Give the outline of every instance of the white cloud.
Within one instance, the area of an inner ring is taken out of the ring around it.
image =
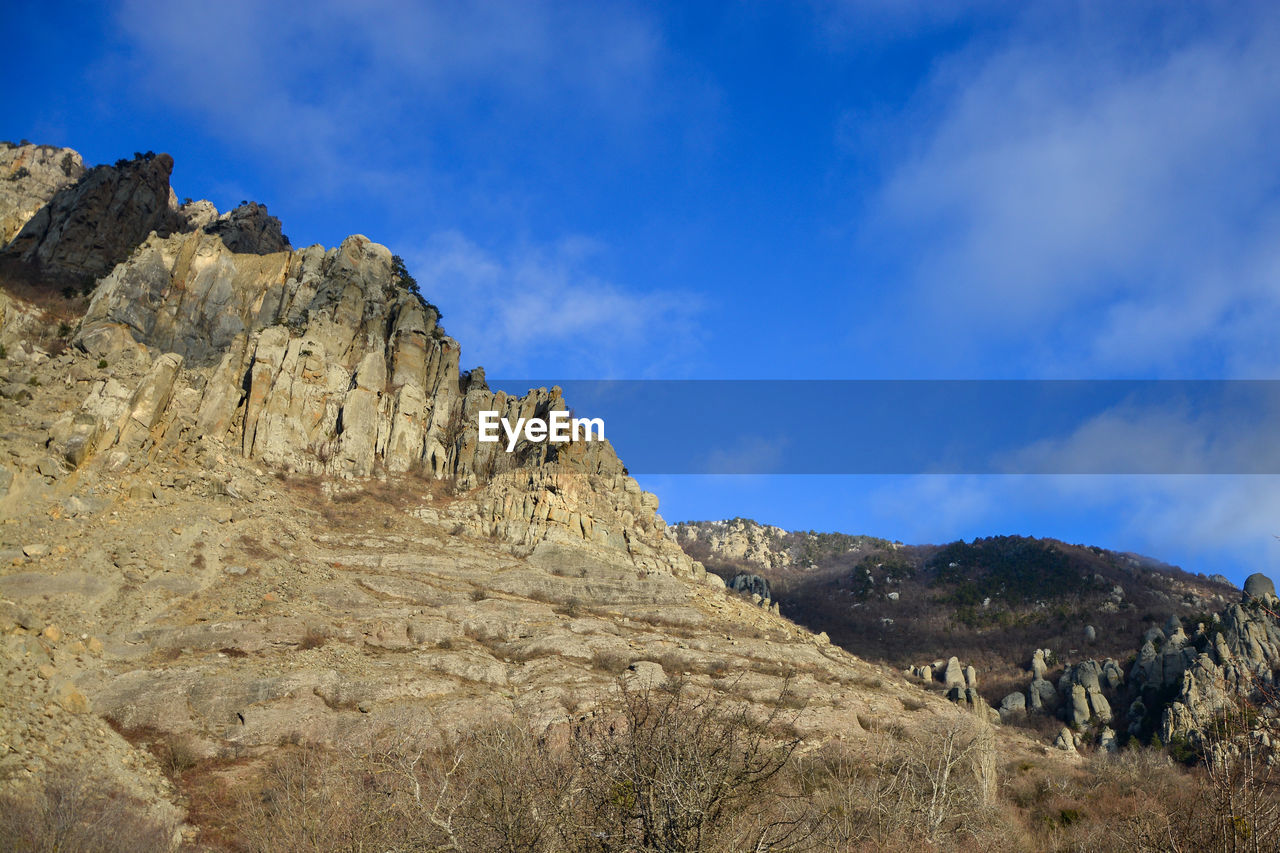
[[[116,18],[130,57],[117,71],[141,99],[156,100],[205,124],[211,132],[289,164],[319,184],[353,184],[428,169],[433,137],[468,118],[493,134],[511,134],[513,122],[586,117],[597,124],[624,123],[645,110],[662,49],[657,29],[645,15],[616,3],[570,4],[537,0],[517,2],[426,4],[393,0],[320,0],[261,3],[250,0],[226,0],[213,4],[184,0],[121,0]]]
[[[1280,555],[1280,476],[1109,476],[1087,475],[1037,476],[959,476],[923,475],[899,478],[876,489],[867,501],[876,508],[876,517],[865,522],[901,529],[904,541],[937,543],[1000,534],[1048,536],[1145,554],[1180,566],[1189,571],[1222,571],[1238,583],[1255,570],[1275,575]]]
[[[591,267],[601,249],[589,239],[574,236],[549,247],[522,247],[501,254],[482,248],[455,231],[435,235],[427,246],[407,256],[424,295],[445,309],[445,327],[463,343],[466,363],[484,365],[489,375],[528,378],[645,378],[681,372],[680,363],[697,348],[697,319],[703,307],[698,296],[671,291],[636,292],[593,273]],[[642,353],[653,359],[639,377],[634,374],[635,358]],[[616,375],[626,365],[627,376]]]
[[[886,185],[878,207],[881,224],[911,256],[907,314],[931,332],[947,334],[974,366],[1005,370],[1010,348],[1024,359],[1017,367],[1057,375],[1271,373],[1279,366],[1268,329],[1280,321],[1280,291],[1275,276],[1280,235],[1280,202],[1273,192],[1280,173],[1270,142],[1280,131],[1280,56],[1273,50],[1280,22],[1265,6],[1239,6],[1218,17],[1236,19],[1188,35],[1180,30],[1168,38],[1151,20],[1126,21],[1121,13],[1084,25],[1060,14],[1050,32],[1031,14],[998,50],[982,44],[942,65],[911,116],[928,130]]]
[[[1201,388],[1192,394],[1176,385],[1165,389],[1147,387],[1148,399],[1132,398],[1080,422],[1068,435],[1047,437],[1002,454],[992,467],[1012,473],[1095,473],[1128,472],[1148,474],[1256,474],[1280,472],[1280,450],[1268,425],[1280,418],[1280,406],[1271,383],[1260,385],[1248,383]]]

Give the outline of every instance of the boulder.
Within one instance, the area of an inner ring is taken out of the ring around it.
[[[944,686],[948,688],[957,687],[963,688],[965,685],[965,680],[964,671],[957,658],[953,656],[947,660],[942,678]]]
[[[1067,721],[1072,727],[1079,728],[1085,726],[1089,721],[1091,714],[1089,699],[1089,693],[1084,686],[1077,683],[1072,685],[1070,689],[1069,702],[1066,708]]]
[[[1105,723],[1111,722],[1112,716],[1112,711],[1109,703],[1105,696],[1100,690],[1095,688],[1086,691],[1087,702],[1091,713],[1091,717],[1096,718]]]
[[[1029,707],[1033,710],[1051,710],[1056,706],[1058,697],[1057,690],[1052,683],[1044,679],[1034,679],[1031,684],[1028,693]]]
[[[1047,669],[1047,665],[1045,651],[1041,649],[1036,649],[1032,657],[1031,667],[1034,679],[1039,680],[1044,679]]]
[[[1059,732],[1053,743],[1054,747],[1063,751],[1073,753],[1077,752],[1072,732],[1068,728],[1064,727]]]
[[[1099,737],[1099,747],[1106,752],[1110,753],[1114,753],[1118,751],[1119,747],[1117,740],[1116,733],[1108,725],[1101,730]]]
[[[1260,573],[1253,573],[1246,579],[1243,589],[1243,600],[1274,598],[1276,594],[1274,583],[1267,575]]]
[[[1010,720],[1024,716],[1026,712],[1026,699],[1021,692],[1012,692],[1004,697],[998,710],[1002,721],[1006,722]]]
[[[1124,685],[1125,681],[1124,674],[1118,662],[1113,659],[1107,659],[1103,665],[1101,676],[1102,687],[1108,690],[1117,690]]]
[[[1086,660],[1074,665],[1066,667],[1057,687],[1066,699],[1073,685],[1080,685],[1087,689],[1098,689],[1104,666],[1095,660]]]

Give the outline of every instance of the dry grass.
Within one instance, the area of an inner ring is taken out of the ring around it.
[[[592,656],[592,666],[596,669],[611,675],[619,675],[627,670],[634,661],[630,653],[612,650],[597,650]]]
[[[268,560],[273,558],[277,555],[259,539],[247,534],[243,534],[239,539],[238,543],[242,551],[245,555],[258,560]]]
[[[338,530],[361,531],[374,521],[387,528],[395,526],[396,520],[403,517],[404,509],[426,502],[437,508],[447,506],[457,499],[452,479],[433,479],[415,474],[389,475],[382,479],[372,477],[357,481],[343,491],[331,496],[325,489],[326,479],[320,476],[277,471],[276,477],[302,506],[318,513],[332,527]],[[459,535],[465,530],[455,528],[454,535]]]
[[[43,312],[42,320],[56,328],[59,323],[74,324],[85,312],[89,303],[89,297],[82,282],[59,281],[14,258],[0,258],[0,289],[15,297],[31,304]]]
[[[554,611],[559,615],[569,618],[577,618],[582,615],[586,609],[580,599],[575,596],[571,597],[554,607]]]
[[[1218,820],[1220,799],[1204,773],[1172,765],[1162,752],[1138,748],[1113,757],[1098,753],[1073,766],[1050,755],[1000,763],[993,731],[979,718],[958,712],[902,726],[865,713],[858,719],[867,736],[830,744],[801,757],[786,749],[796,701],[775,695],[769,721],[732,698],[732,686],[717,697],[685,690],[678,678],[669,687],[598,694],[563,703],[567,711],[588,704],[598,713],[553,735],[509,725],[486,728],[430,750],[412,745],[407,736],[331,752],[284,744],[260,764],[195,761],[154,732],[130,733],[156,752],[184,794],[202,843],[212,849],[377,849],[526,850],[547,853],[641,849],[633,834],[644,824],[643,799],[626,794],[655,784],[681,794],[653,802],[685,803],[705,789],[683,789],[686,768],[715,768],[730,806],[699,813],[716,816],[701,836],[679,836],[673,849],[719,853],[755,848],[763,827],[791,827],[794,833],[771,836],[770,850],[858,852],[931,850],[960,844],[998,853],[1009,851],[1252,849],[1238,833],[1244,823]],[[630,655],[601,652],[592,665],[616,673],[630,665]],[[749,766],[770,768],[762,777],[732,763],[742,754],[755,756]],[[1277,791],[1265,789],[1263,806],[1278,808]],[[1262,849],[1273,849],[1271,835],[1258,835]]]

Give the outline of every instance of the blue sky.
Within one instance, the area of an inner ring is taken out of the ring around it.
[[[223,209],[253,198],[281,217],[295,245],[331,244],[361,232],[401,253],[463,347],[464,364],[483,364],[491,376],[787,379],[1276,378],[1280,351],[1280,175],[1280,9],[1265,3],[951,3],[878,0],[709,3],[583,3],[219,2],[19,3],[9,11],[8,89],[1,136],[71,146],[96,163],[148,149],[173,154],[178,196],[207,197]],[[662,497],[667,519],[745,515],[792,527],[868,532],[916,542],[1018,532],[1143,551],[1189,568],[1241,577],[1280,558],[1280,482],[1270,477],[1097,477],[653,478],[642,481]],[[735,417],[779,417],[766,400],[744,400]]]

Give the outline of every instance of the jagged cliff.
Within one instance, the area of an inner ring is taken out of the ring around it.
[[[131,386],[110,375],[93,383],[79,407],[51,426],[49,447],[70,465],[104,464],[117,469],[142,455],[227,449],[287,471],[349,478],[418,471],[464,490],[486,485],[489,497],[467,523],[523,541],[568,536],[631,554],[642,567],[702,576],[702,569],[663,539],[656,499],[638,489],[606,442],[526,445],[509,455],[500,445],[477,442],[476,412],[492,408],[513,419],[567,407],[558,389],[535,389],[519,398],[487,388],[482,370],[459,371],[460,345],[441,328],[439,311],[407,288],[388,248],[356,235],[334,248],[291,249],[278,221],[259,204],[246,204],[222,216],[206,201],[178,206],[168,182],[173,160],[161,154],[94,168],[68,187],[27,176],[16,181],[30,198],[48,197],[3,252],[43,272],[100,277],[72,344],[109,365],[129,358],[150,366],[142,380]]]
[[[40,145],[16,145],[8,143],[0,146],[0,245],[7,245],[37,212],[47,204],[58,191],[76,182],[86,172],[80,154],[69,149]]]

